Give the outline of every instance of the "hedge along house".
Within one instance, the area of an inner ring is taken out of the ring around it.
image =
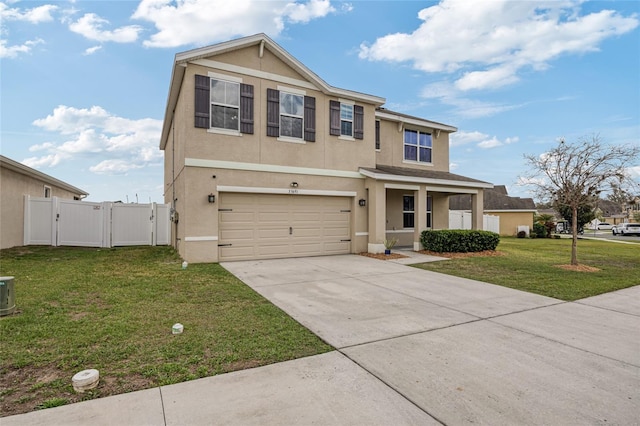
[[[470,194],[473,201],[473,228],[482,229],[483,191],[492,184],[449,173],[449,134],[456,131],[455,127],[397,113],[381,108],[386,99],[329,85],[264,34],[251,36],[177,54],[174,62],[160,146],[165,155],[165,201],[172,205],[172,241],[182,257],[191,263],[383,251],[385,238],[397,237],[401,244],[420,249],[419,234],[425,228],[448,228],[449,195]]]

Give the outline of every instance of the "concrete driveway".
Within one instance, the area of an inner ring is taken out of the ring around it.
[[[640,286],[570,303],[488,284],[420,270],[391,261],[383,261],[355,255],[225,263],[224,267],[338,349],[324,354],[236,372],[9,417],[0,418],[1,426],[30,425],[235,425],[450,425],[469,424],[514,425],[640,425]]]
[[[482,423],[487,424],[640,424],[640,286],[571,303],[480,282],[448,276],[394,263],[353,255],[226,263],[222,265],[251,287],[336,348],[349,359],[385,384],[435,420],[444,424]]]

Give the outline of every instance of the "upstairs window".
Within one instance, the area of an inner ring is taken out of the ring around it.
[[[281,136],[303,139],[304,117],[304,96],[280,91],[280,136]]]
[[[347,102],[340,102],[331,100],[329,113],[330,121],[330,135],[337,136],[341,136],[348,138],[363,139],[364,135],[364,107]]]
[[[240,84],[211,78],[210,80],[211,84],[210,96],[211,98],[211,121],[210,128],[216,128],[239,131],[239,118],[240,96]]]
[[[353,105],[351,105],[340,103],[340,122],[341,130],[340,134],[343,136],[353,137]]]
[[[381,149],[380,136],[380,120],[376,120],[375,125],[375,148],[376,150],[380,150]]]
[[[413,130],[405,130],[404,135],[404,160],[423,163],[432,163],[432,141],[431,134]]]
[[[267,88],[267,136],[276,138],[283,137],[282,140],[289,141],[293,139],[309,142],[315,142],[316,125],[315,110],[315,98],[299,93],[294,93],[283,90],[279,90]]]
[[[254,86],[238,82],[232,76],[227,80],[214,76],[210,72],[209,76],[195,75],[195,127],[209,129],[210,131],[231,134],[247,133],[254,134]]]

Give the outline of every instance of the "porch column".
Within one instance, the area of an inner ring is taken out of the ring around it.
[[[368,210],[369,227],[368,232],[369,236],[368,243],[368,253],[384,253],[385,248],[383,242],[386,237],[386,191],[383,183],[368,178],[367,181],[369,203]]]
[[[472,194],[472,221],[471,225],[472,229],[481,230],[483,229],[483,215],[484,211],[483,206],[483,190],[479,189],[477,194]]]
[[[413,249],[414,251],[418,251],[422,249],[420,241],[421,232],[426,229],[427,225],[426,215],[427,207],[427,193],[425,185],[421,185],[419,190],[414,191],[414,226]]]

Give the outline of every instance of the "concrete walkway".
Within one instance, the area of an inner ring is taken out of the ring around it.
[[[601,424],[638,425],[640,417],[640,286],[570,303],[501,287],[416,269],[396,262],[349,255],[337,256],[225,263],[224,267],[336,348],[334,352],[272,365],[0,419],[2,426],[19,425],[150,424],[154,425],[249,424],[401,425],[406,424],[557,424],[568,425]]]

